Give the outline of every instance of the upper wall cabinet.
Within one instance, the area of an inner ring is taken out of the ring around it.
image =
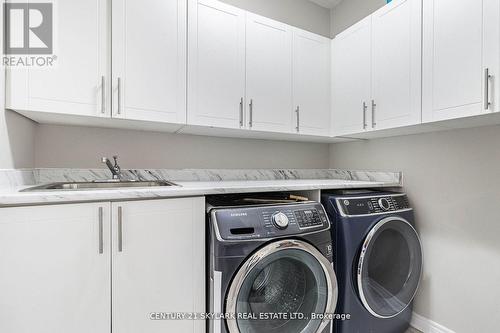
[[[348,135],[362,132],[417,124],[421,122],[421,12],[422,4],[421,0],[396,0],[385,6],[373,14],[336,37],[333,43],[333,131],[336,136]]]
[[[165,1],[159,0],[131,1],[122,0],[94,1],[64,0],[57,3],[54,53],[57,57],[54,68],[34,69],[10,69],[8,75],[6,108],[35,114],[48,113],[62,115],[91,116],[184,124],[186,120],[186,35],[187,14],[186,0]],[[84,123],[84,118],[77,118],[74,124]]]
[[[371,17],[368,17],[337,36],[332,43],[333,52],[332,63],[332,98],[333,102],[332,123],[332,130],[335,136],[339,136],[362,132],[367,126],[367,111],[371,96]]]
[[[109,98],[109,70],[108,5],[107,1],[97,0],[65,0],[57,2],[57,29],[56,42],[54,46],[54,54],[58,57],[55,61],[55,67],[34,69],[28,67],[22,68],[10,68],[7,72],[6,107],[11,109],[79,115],[106,117],[110,117]]]
[[[483,113],[499,111],[499,93],[500,85],[498,84],[500,56],[499,48],[500,44],[500,5],[498,0],[455,1],[449,0],[424,0],[423,73],[423,121],[428,122],[477,115]]]
[[[208,126],[215,126],[227,128],[239,128],[244,126],[245,70],[245,11],[214,0],[189,1],[189,20],[188,31],[189,35],[188,70],[188,123],[193,125]]]
[[[188,35],[188,125],[207,126],[221,128],[254,130],[258,132],[295,133],[329,137],[330,110],[330,39],[266,18],[253,14],[215,0],[195,0],[189,2]]]
[[[299,29],[293,29],[293,105],[295,109],[295,128],[298,133],[329,136],[330,132],[330,70],[331,56],[330,51],[331,40]]]
[[[113,43],[112,54],[113,117],[129,119],[176,123],[186,123],[186,35],[187,15],[186,0],[144,0],[140,1],[112,0],[112,39]]]
[[[262,131],[283,132],[291,132],[292,126],[292,28],[288,25],[253,14],[247,12],[246,29],[246,81],[248,112],[248,117],[247,121],[249,128]]]
[[[370,125],[372,129],[384,129],[408,125],[413,125],[421,122],[421,63],[422,59],[421,54],[422,0],[398,0],[392,2],[376,12],[372,16],[372,117]]]

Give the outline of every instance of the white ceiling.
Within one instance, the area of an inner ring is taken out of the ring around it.
[[[315,3],[323,7],[328,8],[333,8],[341,2],[343,0],[308,0]]]

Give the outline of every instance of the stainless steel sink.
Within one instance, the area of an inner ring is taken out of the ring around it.
[[[57,190],[67,190],[69,191],[82,190],[116,189],[123,188],[142,188],[157,187],[180,186],[176,184],[168,181],[124,181],[111,180],[107,181],[81,182],[64,182],[52,183],[33,187],[22,190],[21,192],[35,192]]]

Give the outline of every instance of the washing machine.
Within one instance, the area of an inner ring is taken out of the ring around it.
[[[420,240],[414,225],[414,215],[405,193],[395,193],[348,191],[322,195],[322,202],[331,221],[335,268],[339,285],[339,298],[337,308],[337,313],[349,314],[351,319],[343,321],[335,321],[335,332],[340,333],[404,333],[409,326],[412,313],[412,302],[418,288],[422,270],[423,257]]]
[[[337,281],[332,262],[333,255],[329,220],[325,211],[320,203],[315,202],[268,204],[243,203],[241,199],[222,198],[207,198],[209,231],[208,236],[208,296],[209,317],[207,321],[209,333],[326,333],[332,331],[330,314],[334,312],[338,296]]]

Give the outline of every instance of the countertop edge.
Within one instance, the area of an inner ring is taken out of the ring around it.
[[[322,180],[312,181],[308,184],[293,184],[293,179],[287,184],[274,184],[269,180],[269,185],[257,184],[251,184],[254,182],[242,182],[237,186],[229,186],[223,182],[219,183],[215,182],[210,185],[196,187],[196,182],[189,183],[179,182],[180,187],[137,189],[90,190],[81,191],[31,192],[21,192],[17,191],[4,194],[0,194],[0,208],[28,206],[83,203],[109,201],[129,201],[138,200],[161,199],[180,197],[190,197],[223,194],[228,194],[262,192],[297,191],[320,190],[354,189],[373,188],[401,188],[402,183],[380,182],[350,181],[338,181],[338,184],[326,184],[332,180],[324,180],[325,184],[321,184]]]

